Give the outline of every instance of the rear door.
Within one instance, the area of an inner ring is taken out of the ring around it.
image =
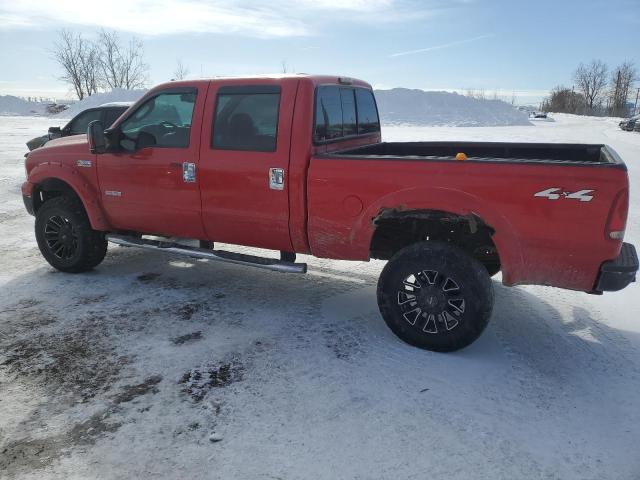
[[[221,242],[254,246],[278,250],[291,250],[291,242],[289,234],[289,206],[288,183],[289,153],[293,112],[298,81],[294,79],[277,80],[255,79],[243,84],[226,85],[212,81],[208,95],[200,156],[199,176],[201,192],[203,222],[208,238]]]

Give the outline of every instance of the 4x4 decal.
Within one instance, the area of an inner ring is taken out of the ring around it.
[[[571,199],[578,200],[582,202],[589,202],[593,199],[593,195],[589,195],[596,190],[590,189],[586,189],[573,192],[564,191],[562,188],[551,188],[538,192],[533,195],[536,197],[542,197],[546,198],[550,200],[557,200],[561,198]]]

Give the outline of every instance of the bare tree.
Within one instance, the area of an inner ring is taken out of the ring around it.
[[[123,84],[124,88],[128,89],[141,88],[145,86],[148,76],[149,66],[144,61],[143,55],[144,51],[142,41],[136,38],[131,38],[128,48],[124,51],[123,58],[123,76],[124,80]]]
[[[632,62],[624,62],[612,72],[610,80],[610,91],[609,98],[610,114],[614,115],[625,116],[628,112],[627,103],[634,84],[638,77],[638,72]]]
[[[82,100],[86,95],[90,95],[86,89],[84,78],[85,72],[85,67],[83,59],[86,40],[84,40],[80,34],[76,34],[66,30],[59,31],[59,39],[54,45],[52,56],[59,65],[63,71],[60,79],[71,85],[78,99]]]
[[[123,47],[119,37],[115,31],[109,32],[105,30],[101,30],[98,40],[99,60],[102,81],[106,87],[111,89],[118,88],[123,88],[130,89],[143,87],[147,81],[148,67],[144,62],[143,55],[143,45],[141,41],[136,38],[132,38],[127,47]]]
[[[173,80],[184,80],[189,73],[189,69],[183,63],[181,59],[178,59],[177,62],[176,68],[173,74]]]
[[[283,73],[287,73],[288,71],[287,64],[285,60],[282,60],[281,63],[281,72]]]
[[[580,64],[574,73],[574,80],[579,91],[584,96],[588,109],[592,112],[600,104],[607,85],[607,68],[606,64],[599,60],[592,60],[588,65]]]
[[[84,90],[87,96],[93,95],[93,94],[98,92],[100,85],[100,54],[98,48],[94,43],[87,41],[83,41],[83,42],[80,54],[80,63],[82,75],[82,80],[84,84]]]
[[[59,35],[59,40],[55,43],[52,55],[64,72],[61,79],[69,83],[80,100],[97,92],[101,89],[125,88],[130,89],[143,87],[147,79],[148,67],[143,60],[143,43],[137,39],[132,39],[127,47],[123,47],[116,32],[101,31],[97,42],[88,41],[80,34],[62,30]]]

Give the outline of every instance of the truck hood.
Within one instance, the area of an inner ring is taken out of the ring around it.
[[[29,152],[25,162],[26,171],[30,172],[36,165],[46,162],[66,163],[71,165],[82,159],[91,159],[95,156],[90,151],[86,135],[77,135],[73,136],[63,137],[49,141],[44,145]]]
[[[87,139],[86,134],[77,135],[62,137],[48,141],[42,148],[42,152],[43,151],[54,149],[66,148],[70,146],[86,145],[88,149],[88,143]]]

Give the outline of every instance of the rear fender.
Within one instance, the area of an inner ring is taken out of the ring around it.
[[[519,239],[507,219],[480,198],[459,190],[437,187],[415,188],[397,191],[376,200],[368,206],[352,227],[351,244],[357,251],[368,256],[369,249],[376,226],[375,221],[382,214],[387,214],[389,210],[406,212],[411,211],[432,210],[441,211],[461,216],[475,215],[496,231],[492,237],[499,254],[504,284],[511,284],[511,271],[519,271],[522,264],[522,258]]]

